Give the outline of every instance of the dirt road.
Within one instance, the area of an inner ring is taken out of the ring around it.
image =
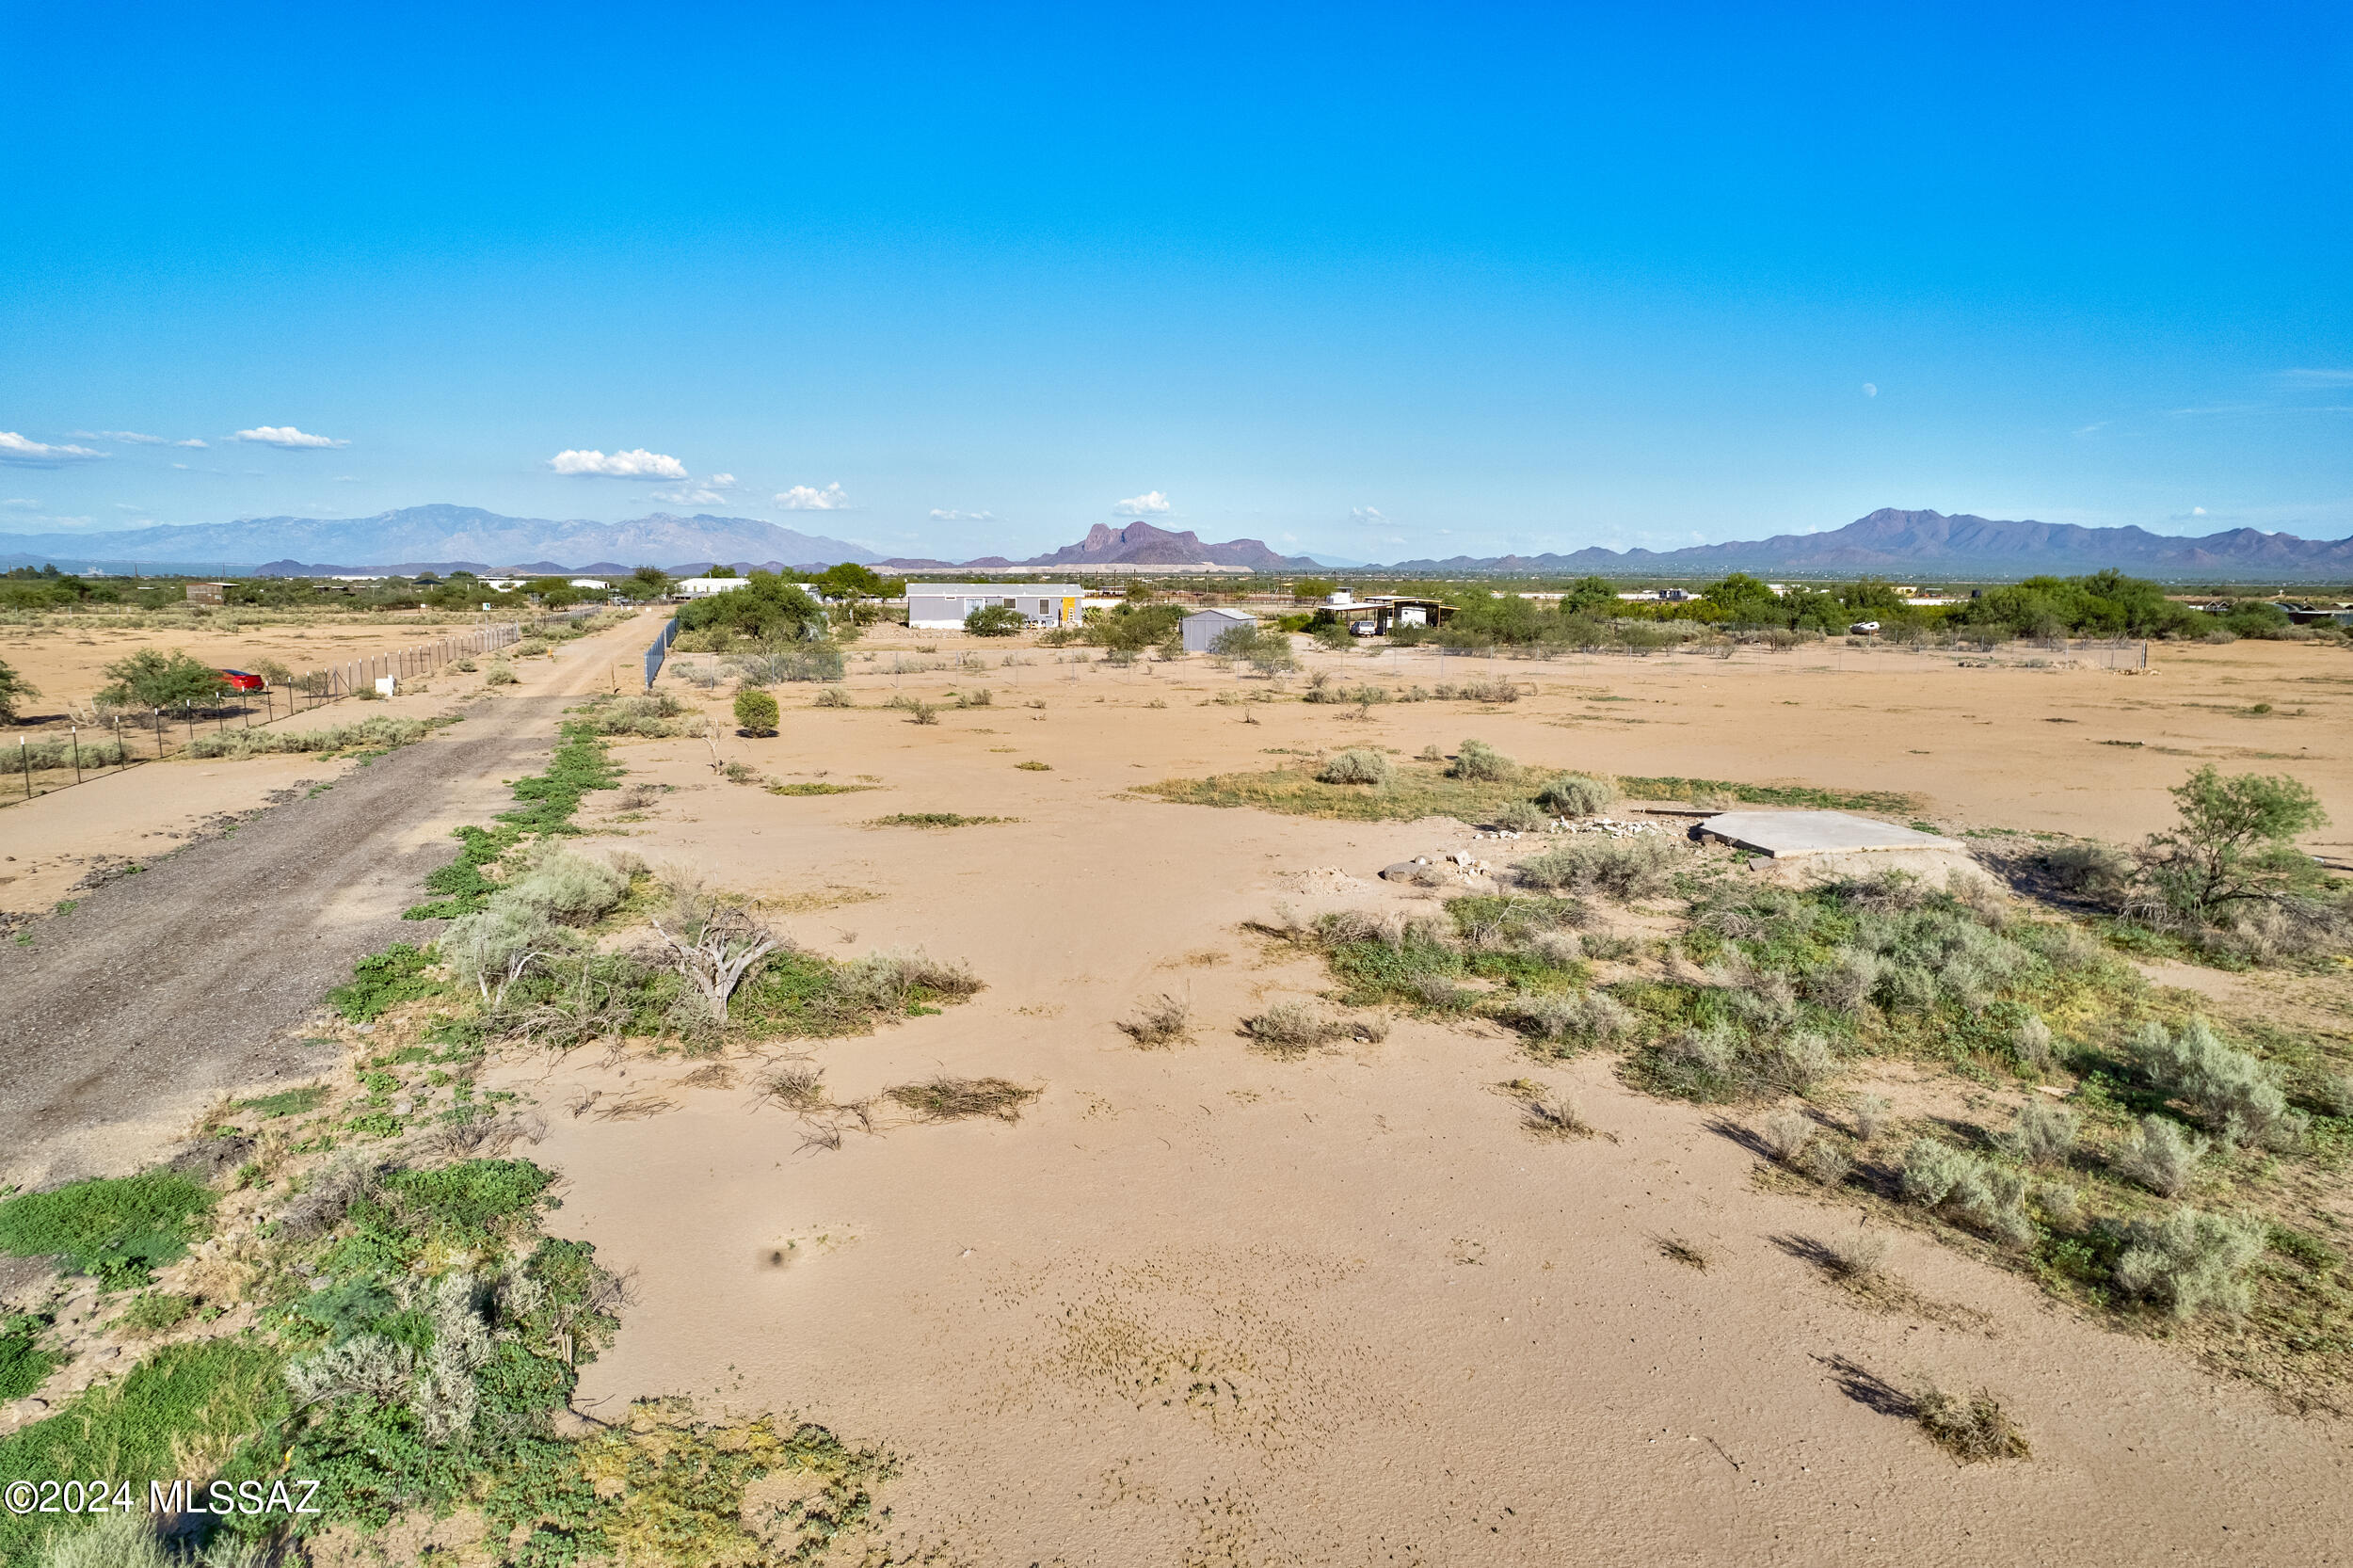
[[[449,830],[511,805],[504,782],[545,764],[564,705],[606,680],[613,662],[647,640],[652,621],[641,620],[567,647],[523,686],[469,705],[457,726],[346,773],[330,790],[269,808],[231,834],[199,842],[88,894],[71,914],[36,923],[29,943],[0,946],[0,1183],[41,1183],[71,1175],[120,1173],[152,1160],[218,1093],[280,1079],[293,1084],[335,1065],[332,1050],[302,1043],[326,990],[348,979],[357,957],[439,928],[401,920],[427,872],[455,854]]]

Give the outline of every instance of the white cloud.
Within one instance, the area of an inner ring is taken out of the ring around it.
[[[2191,515],[2197,517],[2203,517],[2207,515],[2206,509],[2201,506],[2194,506],[2191,510]]]
[[[2353,386],[2353,369],[2290,369],[2281,374],[2281,379],[2293,385],[2314,387],[2341,387]]]
[[[1171,511],[1171,504],[1164,493],[1155,489],[1139,496],[1119,501],[1113,504],[1112,510],[1115,514],[1133,517],[1166,514]]]
[[[109,439],[131,444],[167,444],[167,438],[129,431],[77,432],[76,435]]]
[[[144,512],[148,509],[136,504],[120,503],[114,504],[116,510],[137,513]]]
[[[963,521],[990,522],[1001,520],[996,514],[985,510],[968,511],[952,509],[933,508],[928,515],[933,521],[952,522]]]
[[[677,457],[642,449],[618,450],[609,455],[598,449],[565,449],[548,460],[555,473],[570,476],[645,480],[688,480],[688,471]]]
[[[37,509],[40,504],[39,500],[34,498],[8,498],[0,501],[0,507],[5,507],[9,509],[27,510]]]
[[[776,504],[787,510],[809,510],[824,511],[851,509],[851,504],[839,482],[829,484],[822,490],[807,486],[795,486],[775,496]]]
[[[265,444],[287,450],[339,448],[349,446],[349,441],[303,432],[291,425],[275,427],[264,425],[235,432],[233,439],[243,442]]]
[[[0,430],[0,461],[20,466],[55,467],[70,462],[83,461],[104,457],[104,454],[83,446],[68,444],[50,444],[32,440],[16,432]]]
[[[209,443],[200,439],[192,438],[171,443],[177,447],[198,449],[208,449]]]
[[[1868,398],[1875,398],[1880,392],[1875,383],[1866,382],[1862,385],[1863,393]]]
[[[1392,521],[1377,508],[1365,506],[1352,508],[1351,520],[1358,524],[1368,526],[1388,526]]]

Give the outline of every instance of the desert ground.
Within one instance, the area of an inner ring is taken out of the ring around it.
[[[721,777],[701,741],[621,742],[615,753],[660,801],[584,820],[649,862],[689,865],[768,903],[795,941],[838,954],[912,946],[969,964],[989,988],[968,1006],[803,1051],[841,1102],[930,1073],[1005,1077],[1044,1090],[1016,1125],[892,1126],[825,1147],[748,1088],[757,1060],[718,1076],[664,1058],[515,1063],[504,1079],[550,1109],[549,1160],[570,1182],[555,1225],[634,1273],[638,1294],[616,1349],[589,1370],[583,1408],[668,1391],[743,1410],[790,1410],[905,1457],[888,1493],[898,1547],[944,1546],[956,1560],[1059,1563],[2341,1561],[2353,1530],[2345,1426],[2219,1377],[2176,1346],[2103,1329],[2007,1275],[1900,1234],[1890,1267],[1916,1294],[1892,1310],[1841,1293],[1803,1256],[1858,1213],[1770,1186],[1719,1113],[1638,1096],[1599,1057],[1542,1070],[1500,1030],[1401,1020],[1386,1039],[1280,1062],[1249,1048],[1237,1019],[1328,984],[1320,966],[1265,943],[1249,922],[1426,896],[1375,878],[1385,863],[1458,848],[1498,861],[1518,850],[1449,821],[1358,824],[1162,803],[1131,788],[1353,744],[1412,752],[1477,736],[1529,763],[1913,792],[1940,826],[2131,838],[2170,820],[2167,791],[2199,760],[2290,770],[2322,792],[2341,855],[2353,816],[2345,656],[2290,646],[2160,648],[2149,673],[1972,668],[1924,657],[1866,673],[1772,656],[1495,664],[1534,690],[1511,707],[1216,705],[1262,684],[1191,664],[1120,669],[933,636],[921,644],[994,667],[888,673],[912,651],[853,662],[856,710],[815,709],[792,686],[777,737],[727,739],[720,756],[774,781],[872,785],[870,792],[786,797]],[[1921,1376],[2002,1391],[2034,1436],[2031,1464],[1958,1467],[1879,1397]],[[1573,1093],[1602,1137],[1534,1141],[1497,1085],[1528,1076]],[[1198,1028],[1172,1049],[1140,1050],[1114,1025],[1160,992],[1188,998]],[[921,727],[878,702],[896,693],[937,702],[985,683],[995,699]],[[1009,819],[944,831],[861,825],[899,811]],[[1899,1066],[1882,1087],[1916,1100],[1957,1091]],[[1324,663],[1401,680],[1414,656]],[[2345,1029],[2341,987],[2309,1002]],[[1705,1270],[1667,1256],[1670,1239],[1701,1250]]]
[[[483,1080],[534,1112],[532,1158],[563,1177],[550,1225],[631,1279],[617,1340],[585,1370],[575,1406],[591,1424],[672,1393],[711,1413],[792,1415],[896,1458],[870,1560],[1045,1564],[2345,1562],[2353,1534],[2353,1429],[2332,1406],[2229,1375],[2194,1336],[2114,1328],[1919,1228],[1774,1172],[1753,1148],[1758,1106],[1693,1106],[1630,1088],[1608,1049],[1549,1063],[1494,1022],[1415,1016],[1303,1053],[1266,1052],[1237,1027],[1273,1004],[1328,994],[1324,965],[1270,934],[1324,910],[1434,909],[1436,889],[1379,878],[1392,862],[1454,852],[1498,869],[1540,847],[1450,820],[1343,821],[1168,802],[1139,788],[1371,745],[1405,758],[1476,737],[1530,766],[1911,794],[1916,819],[1994,860],[2041,833],[2129,840],[2172,821],[2169,790],[2197,764],[2290,773],[2316,790],[2333,821],[2308,847],[2342,860],[2353,847],[2353,660],[2304,645],[2158,646],[2146,671],[1985,666],[1950,656],[1824,653],[1475,662],[1300,649],[1309,671],[1398,686],[1490,675],[1519,683],[1518,701],[1313,705],[1204,659],[1112,666],[1097,651],[886,630],[853,646],[845,709],[785,683],[778,734],[752,737],[725,719],[734,686],[689,680],[709,656],[675,654],[661,684],[712,722],[706,733],[610,742],[627,787],[585,796],[577,848],[700,877],[748,899],[794,944],[836,957],[916,949],[968,968],[985,986],[973,1000],[843,1039],[502,1054]],[[5,901],[27,908],[72,866],[241,799],[259,807],[297,759],[136,768],[113,782],[126,826],[102,826],[70,791],[0,816],[30,867]],[[1014,1120],[795,1116],[759,1087],[780,1065],[814,1070],[840,1107],[934,1075],[1006,1079],[1037,1092]],[[2313,970],[2240,973],[2153,959],[2144,971],[2223,1014],[2353,1033],[2353,977]],[[2033,1443],[2028,1461],[1960,1465],[1904,1415],[1904,1389],[1993,1389]],[[1849,1073],[1910,1113],[1997,1119],[2034,1091],[1881,1058]],[[605,688],[650,619],[525,665],[526,691],[570,700]],[[1886,1289],[1848,1289],[1817,1259],[1858,1227],[1887,1237]],[[1591,1136],[1533,1137],[1522,1108],[1530,1084],[1575,1101]],[[493,807],[495,780],[481,776],[403,831],[411,844]],[[1190,1032],[1148,1049],[1117,1027],[1164,994],[1190,1005]],[[2309,1220],[2342,1241],[2353,1218],[2340,1182]],[[1732,874],[1787,880],[1805,872],[1719,853]],[[1657,915],[1612,905],[1605,924],[1650,934]],[[879,823],[936,812],[981,820],[945,828]],[[346,1026],[318,1025],[356,1056],[373,1048]]]

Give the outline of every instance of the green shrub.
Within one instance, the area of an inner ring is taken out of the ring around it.
[[[1616,799],[1618,792],[1614,781],[1591,774],[1568,773],[1554,778],[1535,797],[1539,804],[1564,816],[1580,817],[1595,815],[1608,808]]]
[[[2264,1063],[2221,1042],[2202,1018],[2194,1018],[2175,1033],[2154,1021],[2145,1024],[2130,1048],[2136,1065],[2162,1092],[2189,1104],[2226,1143],[2284,1147],[2301,1136],[2307,1118],[2288,1108],[2287,1099]]]
[[[817,707],[844,709],[854,707],[855,703],[850,692],[842,688],[835,687],[818,692],[813,705]]]
[[[1493,815],[1493,825],[1504,831],[1523,834],[1542,831],[1552,824],[1553,819],[1543,809],[1530,801],[1520,800],[1504,803]]]
[[[2169,1118],[2154,1113],[2144,1115],[2109,1161],[2118,1174],[2161,1196],[2175,1197],[2187,1189],[2208,1146],[2205,1140],[2184,1130]]]
[[[1900,1177],[1900,1192],[1906,1200],[1941,1212],[2008,1245],[2023,1244],[2033,1233],[2023,1208],[2027,1187],[2024,1177],[1967,1152],[1924,1136],[1910,1145]]]
[[[1395,770],[1385,755],[1369,748],[1350,748],[1337,753],[1326,760],[1315,775],[1321,782],[1338,784],[1364,784],[1378,787],[1389,785],[1395,778]]]
[[[104,671],[111,682],[97,694],[98,702],[112,708],[174,708],[188,704],[211,704],[229,689],[227,679],[216,669],[176,648],[168,653],[148,648],[106,665]]]
[[[2150,838],[2146,871],[2158,895],[2173,913],[2197,920],[2211,920],[2232,904],[2270,899],[2318,884],[2325,878],[2310,857],[2295,850],[2294,839],[2327,824],[2327,817],[2312,789],[2290,776],[2245,775],[2224,777],[2209,763],[2172,791],[2181,818],[2179,828]]]
[[[38,690],[6,661],[0,661],[0,723],[14,724],[19,716],[19,707],[22,702],[39,695]]]
[[[29,1256],[56,1255],[113,1290],[147,1282],[152,1266],[181,1257],[216,1200],[212,1191],[182,1175],[155,1170],[128,1177],[88,1180],[0,1201],[0,1252]]]
[[[964,621],[964,629],[968,634],[987,637],[1012,636],[1023,631],[1027,623],[1021,613],[1013,607],[1004,605],[986,605],[975,609],[967,615]]]
[[[2029,1164],[2063,1164],[2073,1147],[2078,1132],[2078,1120],[2072,1112],[2041,1099],[2029,1100],[2019,1109],[2012,1127],[2000,1141],[2008,1152]]]
[[[485,677],[485,685],[491,686],[518,683],[519,678],[509,663],[504,657],[492,661]]]
[[[1465,740],[1461,745],[1453,761],[1448,770],[1449,776],[1474,782],[1507,782],[1517,776],[1518,767],[1514,761],[1485,744],[1475,740]]]
[[[733,712],[739,727],[756,735],[775,734],[780,716],[778,705],[775,697],[756,688],[746,688],[736,695],[733,704]]]
[[[2127,1294],[2165,1304],[2177,1317],[2188,1317],[2202,1311],[2244,1313],[2250,1294],[2243,1273],[2263,1251],[2267,1237],[2264,1226],[2251,1221],[2185,1208],[2158,1220],[2135,1220],[2125,1227],[2125,1247],[2115,1264],[2115,1281]]]

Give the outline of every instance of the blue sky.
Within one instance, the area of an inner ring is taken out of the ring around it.
[[[438,500],[555,518],[712,510],[931,554],[1044,549],[1125,517],[1358,559],[1722,540],[1836,526],[1881,504],[2201,533],[2239,524],[2335,537],[2353,532],[2353,7],[203,7],[9,5],[0,50],[0,128],[13,166],[0,234],[0,529],[25,532],[375,511]]]

